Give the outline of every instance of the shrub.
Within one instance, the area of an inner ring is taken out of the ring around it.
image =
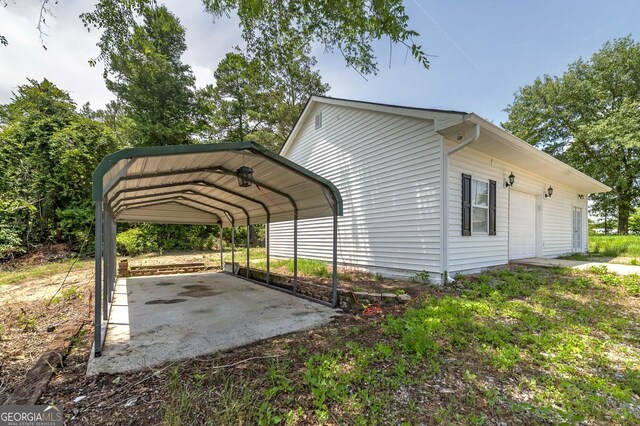
[[[126,231],[119,233],[116,238],[116,242],[117,252],[122,255],[134,256],[146,252],[158,251],[158,247],[155,235],[151,236],[141,228],[133,228]]]

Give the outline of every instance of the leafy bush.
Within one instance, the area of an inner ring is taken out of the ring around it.
[[[123,255],[134,256],[146,252],[151,252],[159,250],[158,249],[157,241],[154,235],[149,235],[149,233],[145,233],[142,228],[133,228],[126,231],[119,233],[116,238],[116,248],[118,253]]]

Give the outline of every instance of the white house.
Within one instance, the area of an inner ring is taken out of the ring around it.
[[[412,276],[421,271],[428,271],[434,281],[440,281],[445,274],[468,273],[522,258],[553,257],[572,252],[584,252],[587,248],[587,199],[589,193],[607,192],[610,188],[541,151],[473,113],[404,107],[324,97],[312,96],[279,154],[328,179],[339,188],[344,204],[344,216],[339,218],[338,235],[338,261],[341,265],[363,269],[387,275]],[[299,256],[331,261],[331,218],[299,221]],[[270,225],[269,239],[272,256],[291,257],[293,253],[291,222]]]

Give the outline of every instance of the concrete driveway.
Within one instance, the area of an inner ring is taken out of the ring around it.
[[[100,358],[91,358],[88,365],[87,375],[124,372],[212,353],[244,345],[271,337],[315,327],[329,322],[338,314],[336,310],[223,273],[173,275],[119,279],[117,286],[102,354]]]
[[[535,258],[528,258],[526,259],[513,260],[509,263],[533,266],[554,267],[565,267],[583,270],[594,266],[599,267],[605,266],[609,272],[612,272],[621,275],[629,275],[636,274],[640,275],[640,266],[622,264],[582,261],[559,259]]]

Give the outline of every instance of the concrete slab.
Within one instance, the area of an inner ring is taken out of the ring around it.
[[[620,264],[583,261],[559,259],[533,258],[513,260],[509,263],[533,266],[554,267],[565,267],[583,270],[595,266],[599,267],[606,266],[609,271],[621,275],[629,275],[636,274],[640,275],[640,266]]]
[[[171,275],[122,279],[118,281],[102,354],[100,358],[91,357],[88,364],[87,375],[102,373],[115,373],[135,370],[237,347],[271,337],[314,327],[330,322],[332,318],[339,315],[337,310],[275,290],[223,273]]]

